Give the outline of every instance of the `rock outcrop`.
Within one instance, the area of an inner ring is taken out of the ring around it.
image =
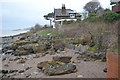
[[[70,73],[76,72],[76,65],[70,63],[68,64],[62,62],[56,61],[46,61],[38,63],[37,67],[43,71],[44,74],[45,72],[45,74],[50,76],[55,75],[69,74]]]
[[[53,61],[58,61],[66,63],[70,63],[71,62],[71,58],[73,57],[69,56],[54,56],[53,59]]]

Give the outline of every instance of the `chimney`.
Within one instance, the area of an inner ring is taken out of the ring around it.
[[[65,4],[62,4],[62,14],[66,14],[66,9]]]

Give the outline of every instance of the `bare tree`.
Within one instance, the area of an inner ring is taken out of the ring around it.
[[[100,4],[100,2],[96,1],[97,2],[91,1],[89,2],[85,5],[83,9],[84,9],[90,13],[97,13],[103,10],[103,9]]]
[[[40,31],[42,27],[41,25],[37,24],[35,26],[31,28],[31,31],[36,31],[34,32],[39,31]]]

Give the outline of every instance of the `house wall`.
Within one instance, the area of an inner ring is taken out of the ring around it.
[[[120,4],[118,5],[112,6],[112,10],[116,12],[120,12]]]
[[[65,20],[70,21],[68,20],[72,20],[76,21],[77,19],[59,19],[61,20],[57,20],[54,22],[54,26],[52,27],[57,28],[61,28],[63,24],[63,21]]]

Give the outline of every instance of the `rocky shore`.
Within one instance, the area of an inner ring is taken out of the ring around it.
[[[95,44],[87,45],[88,44],[85,40],[81,43],[85,43],[83,44],[67,43],[68,38],[63,37],[54,35],[39,35],[38,33],[34,33],[29,32],[19,35],[7,37],[3,37],[2,40],[2,48],[0,51],[1,56],[2,55],[1,60],[2,58],[2,69],[0,72],[2,77],[5,78],[61,78],[61,77],[65,78],[69,77],[70,78],[82,78],[80,77],[87,78],[104,78],[105,76],[105,72],[104,74],[103,70],[105,67],[105,60],[106,60],[105,56],[105,52],[103,49],[101,52],[97,52],[91,53],[89,49],[92,49],[88,47],[92,46]]]

